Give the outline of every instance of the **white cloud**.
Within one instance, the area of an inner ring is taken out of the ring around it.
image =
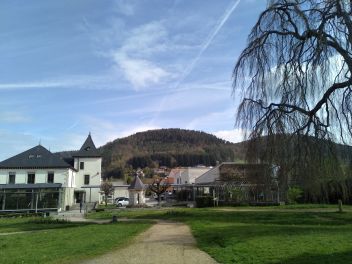
[[[36,88],[34,89],[48,88],[52,88],[61,87],[65,85],[65,83],[56,81],[40,81],[36,82],[26,82],[6,83],[0,83],[0,90],[5,90],[12,89],[10,90],[17,89],[31,89]]]
[[[142,132],[150,130],[160,129],[162,127],[156,126],[145,124],[141,124],[143,125],[138,125],[134,127],[131,127],[120,132],[115,138],[119,138],[126,137],[139,132]]]
[[[111,85],[117,79],[110,75],[98,75],[94,76],[88,75],[75,75],[71,76],[63,76],[59,78],[35,81],[20,82],[6,83],[0,83],[0,90],[15,90],[38,89],[55,89],[59,88],[76,89],[92,89],[96,90],[107,89],[116,89],[116,86]]]
[[[154,21],[148,24],[144,24],[131,30],[119,50],[122,53],[128,54],[132,56],[143,57],[150,56],[156,53],[159,53],[167,50],[168,38],[168,33],[165,27],[162,22],[158,21]]]
[[[245,132],[244,130],[240,129],[235,129],[231,130],[222,130],[214,132],[211,133],[213,134],[219,138],[235,143],[240,142],[244,140]]]
[[[146,87],[152,84],[157,84],[163,81],[167,77],[171,75],[162,68],[153,64],[153,62],[143,59],[133,59],[118,53],[115,57],[115,59],[124,74],[126,79],[131,83],[136,90],[143,87]]]
[[[152,22],[131,30],[126,39],[120,47],[112,53],[112,58],[116,66],[121,70],[125,77],[133,86],[136,90],[153,85],[161,83],[173,76],[170,72],[163,67],[157,64],[154,56],[166,51],[167,35],[167,31],[161,22]]]

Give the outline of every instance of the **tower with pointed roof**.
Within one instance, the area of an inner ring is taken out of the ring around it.
[[[93,141],[90,132],[89,134],[79,151],[75,152],[72,156],[74,160],[74,167],[77,171],[76,176],[76,186],[75,195],[76,203],[83,199],[86,202],[92,202],[99,201],[100,199],[99,187],[101,183],[101,170],[102,158]]]
[[[137,174],[135,177],[128,188],[129,193],[130,205],[144,204],[145,202],[145,187],[144,185],[138,176]]]

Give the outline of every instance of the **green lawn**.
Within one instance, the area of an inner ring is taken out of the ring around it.
[[[148,228],[152,224],[147,222],[141,223],[134,222],[110,224],[89,224],[57,222],[49,223],[47,222],[41,223],[41,220],[17,218],[15,219],[0,219],[0,233],[37,230],[31,233],[16,234],[0,236],[0,263],[72,263],[85,258],[90,258],[125,245],[129,243],[134,236]]]
[[[212,209],[201,209],[125,210],[118,212],[105,212],[90,214],[92,218],[106,218],[116,213],[119,217],[124,217],[150,219],[155,218],[182,221],[190,226],[200,248],[208,253],[220,263],[317,263],[332,263],[336,264],[343,263],[352,263],[352,212],[336,213],[331,206],[310,206],[292,207],[283,207],[279,210],[275,208],[238,208],[224,208],[228,211]]]
[[[3,233],[15,232],[30,231],[49,229],[56,229],[73,227],[83,225],[80,223],[73,223],[61,220],[53,220],[49,218],[29,217],[19,217],[15,218],[0,218],[0,234]]]

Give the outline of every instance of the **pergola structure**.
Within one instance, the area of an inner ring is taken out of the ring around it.
[[[213,197],[215,201],[234,203],[245,203],[254,204],[267,203],[279,203],[280,201],[279,188],[277,178],[277,170],[273,170],[273,166],[266,164],[243,164],[231,162],[225,162],[220,164],[197,178],[195,184],[191,184],[173,185],[174,189],[181,193],[182,198],[189,201],[194,200],[198,196],[209,196]]]

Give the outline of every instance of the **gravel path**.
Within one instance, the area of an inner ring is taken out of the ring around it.
[[[156,264],[160,263],[175,264],[189,264],[193,263],[212,264],[218,263],[204,252],[197,248],[195,240],[190,231],[189,227],[185,224],[172,222],[159,221],[159,222],[143,233],[136,238],[135,242],[126,247],[86,261],[81,262],[87,264],[95,264],[102,263],[107,264],[116,263],[127,264],[131,263],[136,264]]]

